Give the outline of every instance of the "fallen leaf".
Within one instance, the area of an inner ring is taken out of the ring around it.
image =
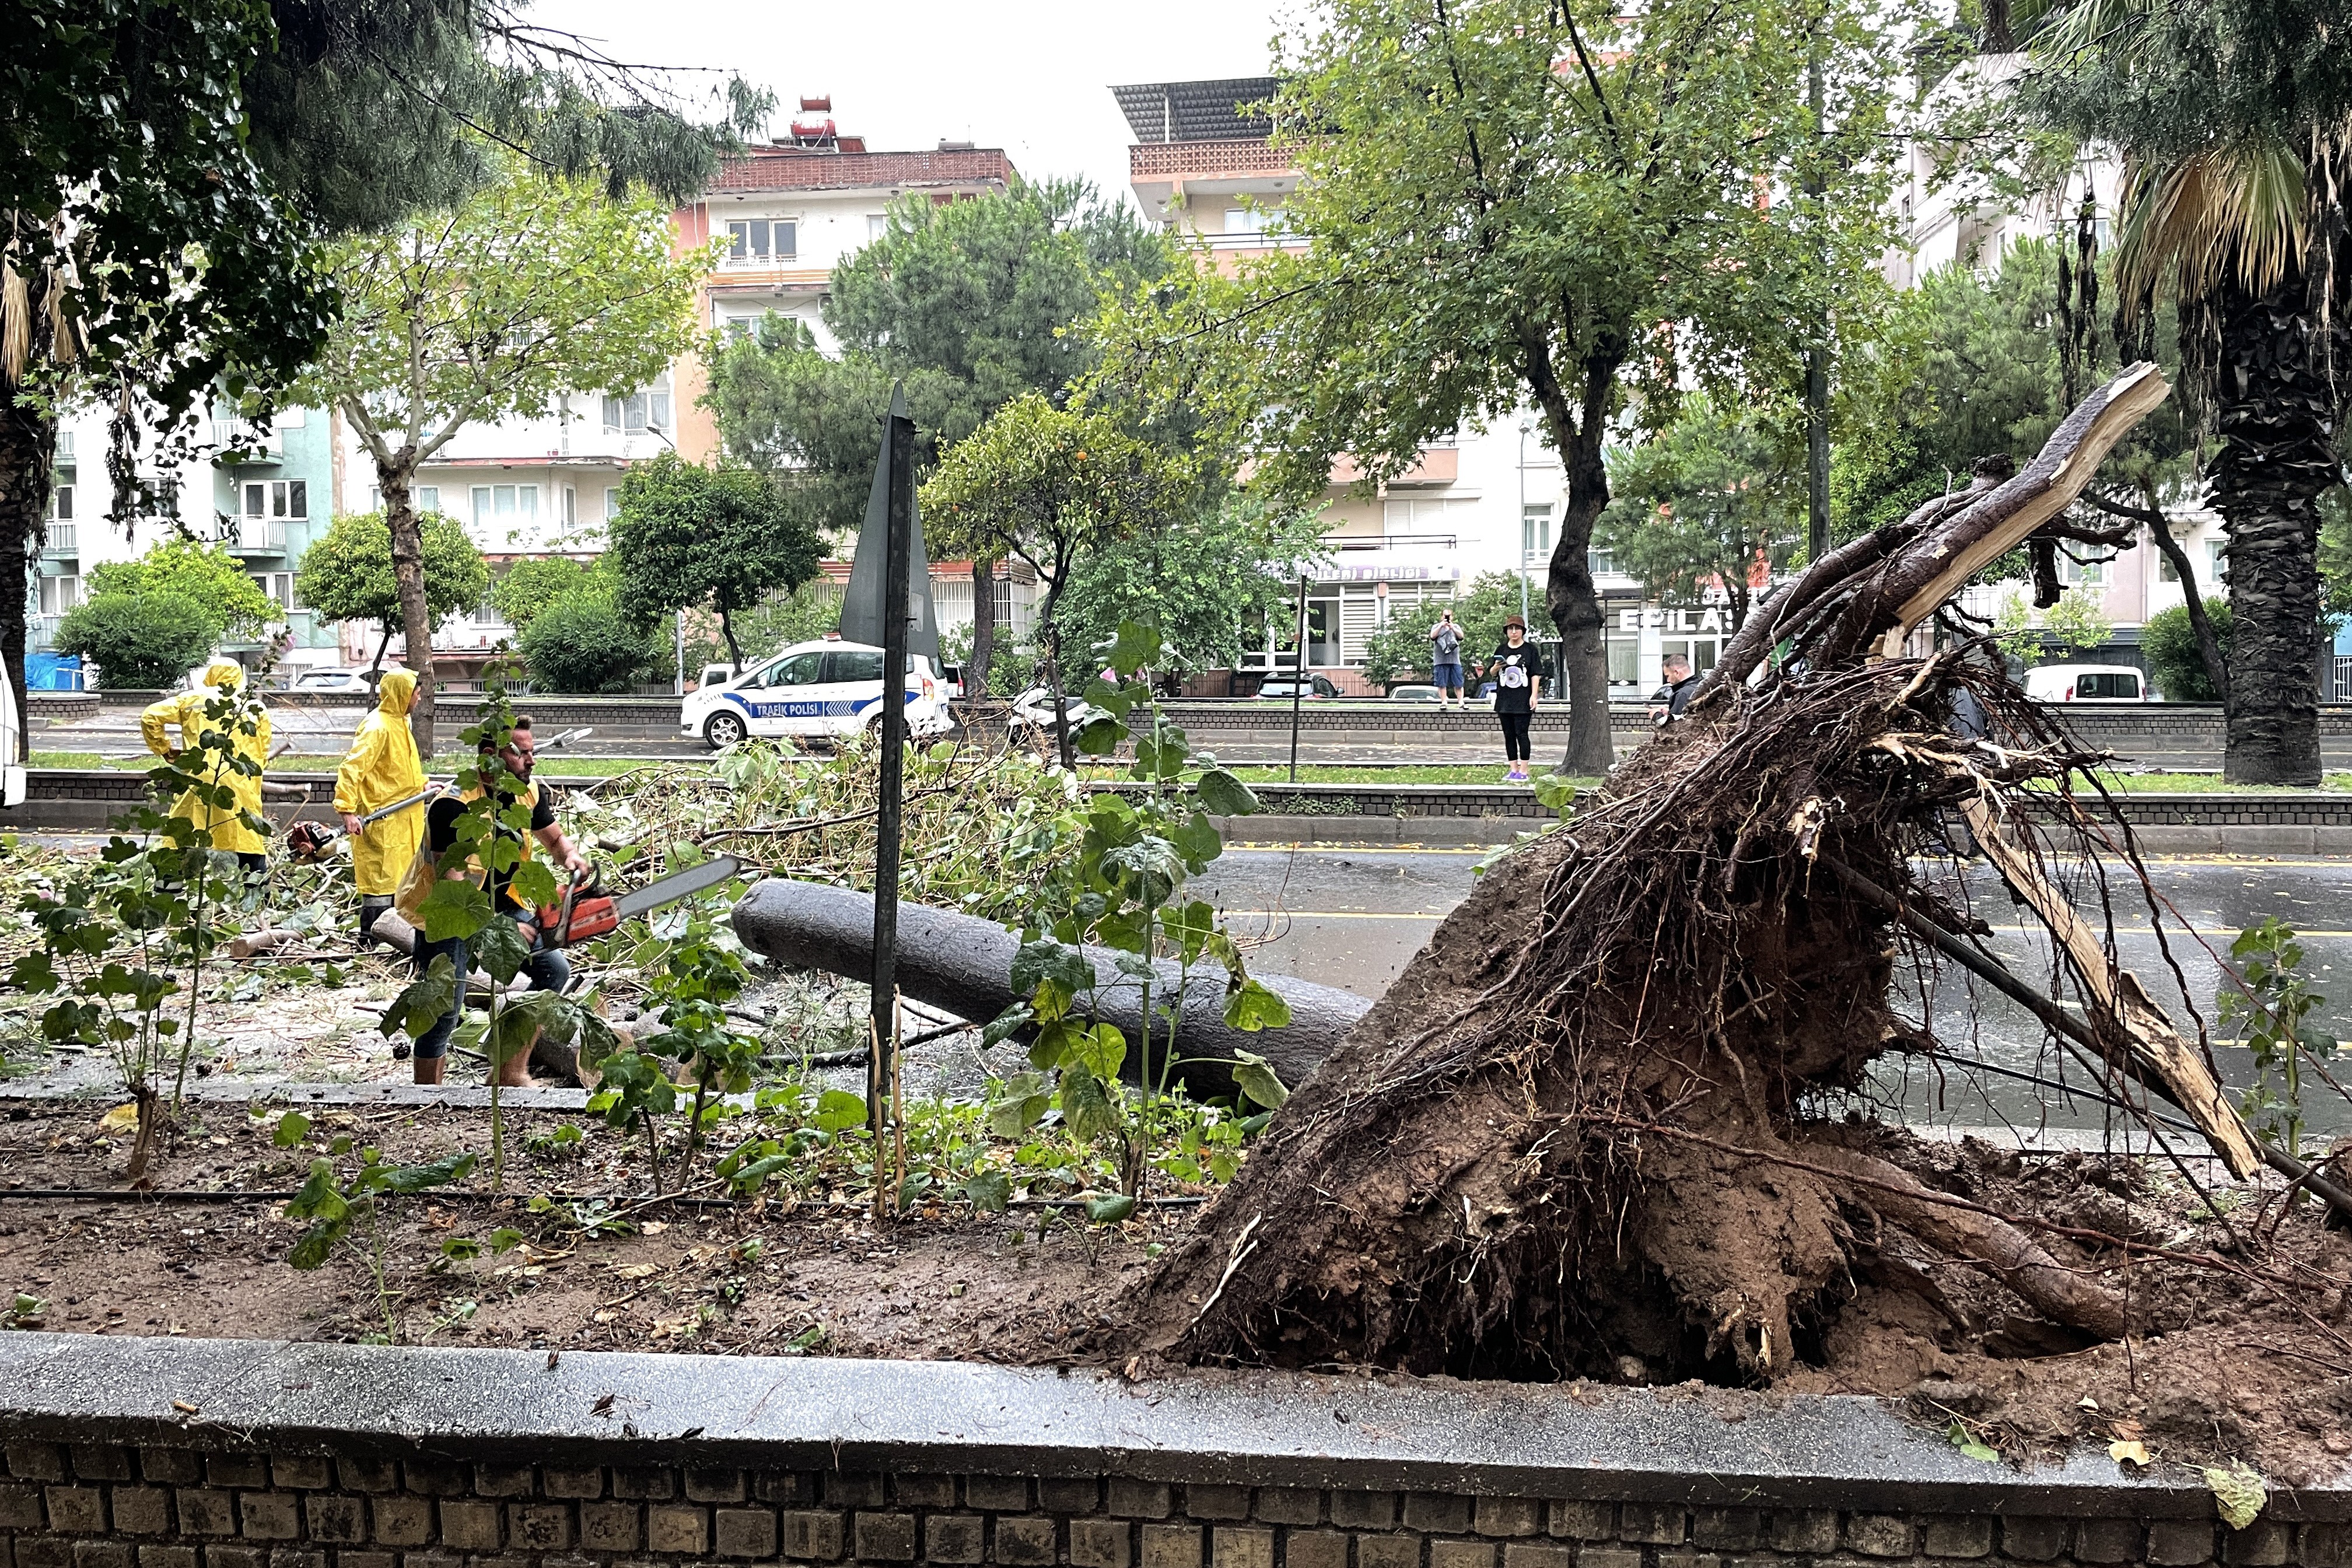
[[[2111,1459],[2144,1468],[2151,1465],[2153,1461],[2148,1450],[2143,1442],[2134,1439],[2116,1441],[2110,1444],[2108,1450]]]
[[[623,1279],[640,1279],[650,1277],[658,1271],[658,1265],[640,1264],[617,1265],[613,1271]]]
[[[2231,1468],[2207,1468],[2201,1472],[2216,1500],[2217,1511],[2232,1531],[2243,1531],[2253,1523],[2267,1502],[2268,1489],[2263,1479],[2242,1461],[2235,1461]]]
[[[135,1131],[138,1120],[137,1105],[133,1102],[121,1105],[109,1110],[100,1118],[96,1130],[102,1134],[115,1134]]]
[[[193,1415],[200,1413],[200,1406],[182,1400],[173,1400],[171,1405],[173,1410],[184,1415]]]

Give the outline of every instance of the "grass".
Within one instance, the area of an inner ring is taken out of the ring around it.
[[[2225,784],[2218,773],[2174,773],[2158,772],[2129,773],[2105,772],[2099,778],[2110,790],[2119,794],[2215,793],[2257,793],[2284,786],[2241,785]],[[2331,790],[2352,789],[2352,773],[2325,773],[2321,787]]]

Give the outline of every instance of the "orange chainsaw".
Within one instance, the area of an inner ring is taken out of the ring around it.
[[[558,903],[539,908],[536,919],[541,949],[562,947],[610,933],[627,919],[721,886],[740,874],[742,863],[733,856],[719,856],[615,897],[602,894],[594,869],[575,876]]]

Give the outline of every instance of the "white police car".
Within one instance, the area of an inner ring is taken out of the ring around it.
[[[703,739],[716,750],[754,736],[853,736],[878,723],[883,698],[883,649],[867,645],[832,638],[796,644],[721,684],[701,688],[682,700],[681,734]],[[924,656],[910,655],[904,686],[909,731],[918,737],[943,734],[951,728],[940,679]]]

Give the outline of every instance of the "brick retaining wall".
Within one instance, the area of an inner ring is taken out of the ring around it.
[[[1968,1460],[1872,1400],[1254,1375],[1150,1382],[953,1363],[723,1358],[373,1348],[9,1334],[0,1345],[0,1563],[14,1568],[666,1568],[713,1562],[1171,1568],[1879,1568],[2352,1565],[2352,1492],[2340,1483],[2274,1493],[2265,1517],[2242,1532],[2222,1527],[2197,1472],[2171,1465],[2136,1480],[2091,1451],[2026,1472]]]

